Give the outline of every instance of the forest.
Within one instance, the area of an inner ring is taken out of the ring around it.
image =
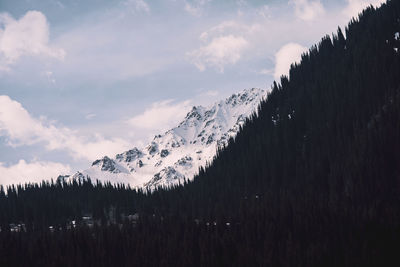
[[[400,0],[390,0],[379,8],[368,7],[343,30],[339,28],[335,34],[325,36],[302,57],[301,63],[292,65],[289,76],[282,76],[280,82],[274,82],[268,96],[260,105],[257,113],[247,120],[235,139],[231,139],[227,146],[219,150],[213,162],[201,169],[193,180],[172,188],[160,188],[152,192],[134,189],[121,184],[101,183],[89,178],[67,182],[62,179],[35,184],[15,185],[0,189],[0,266],[400,266],[400,234],[400,39],[396,33],[400,32]]]

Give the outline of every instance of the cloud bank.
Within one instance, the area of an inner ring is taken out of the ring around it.
[[[282,74],[288,76],[289,74],[290,67],[292,63],[299,62],[301,59],[301,55],[308,50],[307,47],[301,46],[300,44],[294,43],[288,43],[279,49],[275,56],[276,65],[275,66],[274,79],[278,80]]]
[[[203,13],[204,7],[208,2],[211,2],[211,0],[195,0],[190,2],[190,1],[185,0],[184,3],[184,10],[192,16],[201,17]]]
[[[130,147],[129,142],[120,138],[114,138],[108,139],[96,133],[90,136],[81,136],[77,132],[65,127],[59,127],[53,122],[49,121],[45,118],[37,119],[30,115],[26,109],[18,102],[13,100],[8,96],[2,95],[0,98],[0,136],[7,137],[7,144],[14,147],[34,145],[35,144],[43,144],[45,148],[50,151],[57,150],[65,151],[76,160],[81,159],[93,160],[104,155],[113,155]]]
[[[59,175],[72,173],[70,166],[59,163],[54,162],[42,161],[37,161],[27,162],[24,160],[20,160],[19,162],[13,165],[7,166],[4,163],[0,162],[0,184],[4,186],[14,184],[23,184],[27,182],[36,182],[38,183],[44,180],[56,179]]]
[[[23,17],[18,20],[15,19],[6,13],[0,14],[0,70],[10,70],[10,65],[15,64],[22,56],[32,56],[52,58],[59,60],[63,60],[66,54],[63,49],[51,47],[49,44],[49,26],[45,17],[40,11],[28,11]]]
[[[204,71],[208,67],[212,67],[216,68],[219,72],[223,72],[226,65],[234,64],[241,58],[241,54],[246,47],[248,46],[248,42],[242,37],[238,37],[233,35],[224,36],[215,38],[207,45],[203,46],[198,49],[188,53],[187,55],[189,59],[200,71]]]
[[[173,103],[173,100],[163,100],[165,101],[155,102],[147,109],[142,113],[128,120],[128,124],[136,128],[141,129],[158,131],[165,130],[176,125],[180,120],[182,120],[190,109],[190,100],[185,101],[176,103]]]
[[[128,0],[123,3],[123,5],[126,7],[130,9],[133,13],[137,12],[141,12],[150,13],[150,6],[143,0]]]
[[[306,21],[311,21],[324,14],[325,10],[320,0],[316,0],[312,1],[308,0],[291,0],[289,3],[295,6],[295,15],[299,18]]]

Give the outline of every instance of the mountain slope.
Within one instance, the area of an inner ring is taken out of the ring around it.
[[[72,176],[73,179],[89,176],[93,179],[115,183],[123,183],[141,187],[153,188],[160,186],[170,186],[192,179],[201,166],[205,166],[207,162],[211,162],[218,148],[227,144],[228,140],[236,135],[246,118],[254,112],[261,101],[267,95],[265,90],[252,88],[233,95],[208,107],[196,106],[187,114],[185,118],[178,126],[167,131],[163,134],[156,135],[150,143],[142,149],[136,148],[117,154],[114,158],[104,157],[93,162],[91,167]]]

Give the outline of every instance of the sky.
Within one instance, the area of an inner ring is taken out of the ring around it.
[[[379,6],[383,0],[239,0],[235,1],[211,0],[0,0],[0,184],[35,182],[56,177],[60,174],[71,174],[88,167],[96,159],[106,155],[111,156],[137,146],[142,147],[155,135],[175,126],[194,105],[207,105],[247,88],[257,87],[269,89],[273,81],[288,73],[290,64],[299,61],[301,54],[327,34],[335,33],[338,26],[343,27],[367,5]]]

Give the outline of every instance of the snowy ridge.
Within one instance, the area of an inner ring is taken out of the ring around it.
[[[110,158],[106,156],[93,162],[89,169],[79,172],[70,177],[77,179],[88,176],[93,180],[97,179],[103,182],[122,183],[137,187],[143,187],[150,189],[160,186],[170,186],[192,179],[198,171],[200,166],[204,166],[213,159],[216,153],[217,147],[228,143],[229,138],[235,136],[247,117],[255,112],[261,100],[265,97],[267,92],[261,89],[252,88],[233,95],[208,107],[195,106],[178,126],[165,132],[164,134],[156,135],[150,143],[142,149],[134,148]]]

